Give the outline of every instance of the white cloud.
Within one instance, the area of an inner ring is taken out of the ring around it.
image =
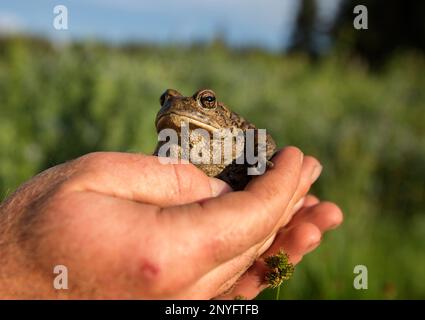
[[[25,27],[23,21],[16,15],[12,13],[8,12],[0,12],[0,33],[7,34],[14,33],[18,33],[22,31]]]

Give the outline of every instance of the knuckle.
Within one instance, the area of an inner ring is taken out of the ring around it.
[[[285,188],[287,187],[277,183],[268,183],[270,184],[263,186],[265,187],[261,190],[262,194],[261,200],[262,198],[265,204],[270,202],[274,199],[279,195],[280,195],[284,187]]]
[[[215,264],[219,264],[223,261],[225,257],[223,256],[224,248],[228,247],[229,243],[230,243],[227,238],[221,234],[219,235],[215,235],[211,236],[206,240],[205,241],[203,245],[202,244],[201,252],[211,259],[212,263]]]
[[[81,189],[85,182],[90,181],[94,181],[104,173],[109,171],[116,163],[118,154],[110,152],[92,152],[94,153],[89,153],[71,161],[68,165],[69,169],[69,173],[66,178],[61,181],[59,188],[62,194],[72,191],[77,191]]]
[[[247,203],[249,203],[246,208],[250,213],[260,217],[259,219],[255,219],[256,226],[255,230],[258,234],[259,239],[264,237],[272,231],[275,228],[279,221],[280,215],[278,217],[275,212],[281,213],[283,209],[279,206],[275,205],[269,200],[277,195],[280,192],[276,189],[265,189],[264,192],[268,195],[263,197],[258,197],[254,194],[247,199]],[[253,229],[247,229],[251,234]],[[248,235],[252,237],[252,234]]]
[[[298,232],[300,237],[308,237],[309,243],[317,243],[321,241],[321,237],[322,235],[320,230],[317,226],[312,223],[304,223],[300,225]]]
[[[179,197],[184,196],[185,192],[185,179],[181,177],[181,170],[184,170],[184,167],[180,166],[182,165],[172,164],[173,171],[175,184],[175,189],[174,191]]]
[[[202,190],[208,186],[209,190],[209,185],[205,175],[202,171],[198,169],[192,164],[172,164],[173,174],[173,181],[175,184],[173,188],[171,188],[179,197],[183,199],[187,198],[189,193]]]
[[[112,155],[110,153],[104,152],[93,152],[82,156],[73,161],[80,167],[90,169],[95,169],[104,164],[110,161],[110,159]]]

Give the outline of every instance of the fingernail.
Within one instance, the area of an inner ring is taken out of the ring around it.
[[[213,197],[215,197],[232,191],[232,189],[228,184],[221,180],[216,178],[211,178],[209,179],[210,183],[211,191]]]
[[[323,168],[319,163],[318,165],[316,165],[312,171],[311,178],[310,176],[311,182],[312,183],[313,183],[317,180],[321,173]]]
[[[294,205],[293,210],[295,212],[299,210],[303,205],[305,200],[305,197],[302,198]]]
[[[316,241],[318,242],[315,242],[311,244],[307,247],[307,251],[309,251],[315,249],[320,243],[320,241]]]

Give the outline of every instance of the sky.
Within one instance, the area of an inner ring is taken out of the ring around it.
[[[157,0],[153,1],[133,0],[18,0],[0,0],[0,33],[25,33],[40,34],[59,41],[68,41],[72,39],[91,38],[114,42],[136,41],[186,43],[211,40],[219,34],[223,35],[228,43],[235,46],[259,46],[274,50],[279,50],[288,46],[300,0]],[[53,8],[57,5],[65,5],[68,10],[68,30],[56,30],[53,26],[54,13]],[[325,18],[335,9],[340,0],[320,0],[320,11]]]

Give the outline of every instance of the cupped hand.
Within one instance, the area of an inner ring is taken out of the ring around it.
[[[329,202],[320,202],[318,198],[308,194],[304,199],[302,206],[295,214],[291,221],[285,226],[280,229],[272,245],[262,256],[263,259],[258,259],[243,275],[239,277],[235,285],[217,298],[220,299],[234,299],[237,297],[243,297],[247,299],[255,298],[261,291],[269,286],[263,281],[268,271],[269,271],[264,261],[265,257],[275,254],[282,250],[289,255],[289,260],[294,266],[302,260],[303,256],[317,248],[320,243],[324,233],[337,227],[342,223],[343,217],[341,210],[333,203]]]
[[[311,185],[320,173],[321,166],[314,158],[305,156],[295,147],[287,147],[273,159],[275,167],[252,180],[244,191],[234,192],[222,181],[208,177],[191,164],[161,164],[157,157],[134,154],[114,153],[94,153],[45,171],[22,186],[0,206],[0,256],[3,263],[0,267],[0,298],[168,298],[187,299],[229,298],[239,294],[252,297],[265,287],[262,281],[263,266],[260,257],[270,254],[283,247],[295,263],[319,241],[321,233],[341,222],[341,213],[335,206],[327,203],[315,204],[318,200],[306,196]],[[68,269],[68,289],[56,289],[53,285],[54,269],[59,264]]]

